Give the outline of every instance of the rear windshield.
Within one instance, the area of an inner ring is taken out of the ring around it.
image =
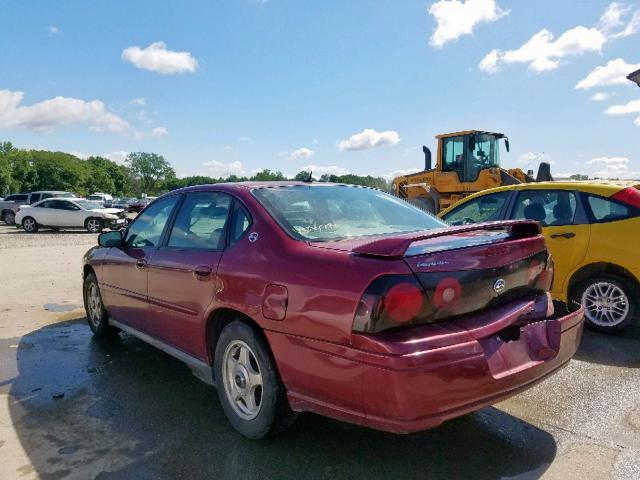
[[[290,186],[253,189],[254,195],[286,231],[295,238],[312,241],[325,241],[374,235],[384,235],[441,228],[447,225],[430,214],[416,208],[402,200],[374,189],[334,185]]]

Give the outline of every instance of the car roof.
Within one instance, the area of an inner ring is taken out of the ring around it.
[[[498,187],[481,191],[469,196],[468,196],[439,213],[438,216],[442,217],[455,208],[475,198],[503,191],[524,190],[561,190],[580,191],[605,197],[609,197],[613,195],[627,187],[634,186],[634,182],[596,181],[548,181],[546,182],[535,182],[518,184]]]

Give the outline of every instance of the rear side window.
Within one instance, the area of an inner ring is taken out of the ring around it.
[[[27,200],[28,196],[26,195],[10,195],[4,199],[6,201],[23,202]]]
[[[519,193],[517,199],[513,219],[525,219],[538,221],[544,226],[557,226],[573,224],[576,213],[577,205],[575,193],[573,192],[561,190],[526,190]]]
[[[178,196],[175,195],[161,199],[145,209],[134,221],[130,226],[127,232],[125,243],[126,247],[139,248],[155,247],[159,245],[162,235],[164,229],[178,200]]]
[[[495,194],[485,195],[467,202],[446,215],[444,218],[450,225],[460,225],[491,221],[501,220],[501,212],[509,197],[509,192],[500,192]]]
[[[217,192],[200,192],[187,194],[174,223],[168,242],[168,246],[176,248],[191,249],[219,249],[223,247],[224,237],[231,199],[228,195]]]
[[[32,194],[30,199],[30,203],[32,204],[40,200],[41,198],[41,194]],[[45,196],[44,198],[46,198]]]
[[[251,219],[246,209],[237,202],[235,204],[233,217],[230,230],[230,243],[234,243],[241,239],[243,235],[248,229],[251,224]]]
[[[593,215],[594,219],[599,222],[604,222],[623,219],[631,216],[631,209],[623,204],[600,197],[588,195],[588,203]]]

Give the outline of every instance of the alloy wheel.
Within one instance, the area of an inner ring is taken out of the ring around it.
[[[223,366],[224,372],[223,379],[224,389],[229,402],[237,415],[244,420],[252,420],[259,414],[262,405],[263,381],[256,355],[244,341],[236,340],[229,344],[225,350],[223,358]]]
[[[90,219],[87,223],[87,228],[91,233],[95,233],[99,232],[100,228],[100,224],[99,220],[94,219]]]
[[[89,312],[89,319],[94,326],[94,327],[98,328],[101,320],[102,309],[102,305],[98,287],[95,283],[91,283],[88,289],[87,296],[87,304]]]
[[[32,218],[28,218],[23,221],[23,227],[25,231],[29,232],[33,232],[35,229],[36,224],[35,220],[31,219]]]
[[[599,281],[588,286],[583,293],[581,302],[585,309],[585,314],[588,320],[595,325],[602,327],[613,327],[623,322],[626,318],[629,312],[629,302],[626,294],[623,289],[612,283],[604,281]]]

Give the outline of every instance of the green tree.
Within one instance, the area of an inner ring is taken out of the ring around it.
[[[151,194],[157,193],[168,179],[175,179],[175,171],[163,156],[154,153],[140,152],[135,153],[130,153],[127,157],[126,162],[134,183],[142,193]]]
[[[286,177],[279,171],[272,171],[268,169],[264,169],[257,173],[249,179],[252,181],[279,181],[286,180]]]
[[[313,172],[304,170],[299,172],[294,176],[294,180],[297,181],[309,181],[310,178]]]

